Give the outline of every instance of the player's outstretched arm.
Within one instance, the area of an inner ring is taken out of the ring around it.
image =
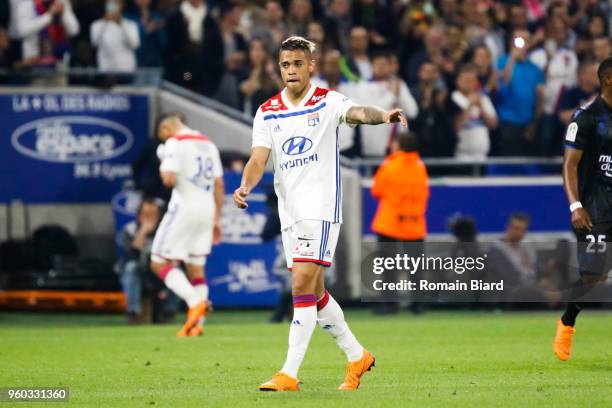
[[[570,205],[573,205],[580,202],[578,188],[578,166],[583,154],[582,150],[567,148],[565,150],[563,166],[563,182],[565,191]],[[578,230],[590,231],[592,227],[592,223],[589,213],[583,208],[579,207],[572,211],[571,220],[573,227]]]
[[[346,112],[346,122],[350,124],[367,124],[374,125],[388,123],[401,123],[404,128],[407,128],[408,124],[404,113],[402,109],[394,109],[387,111],[385,111],[377,107],[371,106],[353,106]]]
[[[234,201],[238,208],[247,208],[248,206],[246,199],[248,195],[261,179],[263,175],[269,156],[271,149],[259,146],[257,146],[252,149],[250,158],[245,167],[243,173],[241,184],[239,188],[235,190],[233,195]]]

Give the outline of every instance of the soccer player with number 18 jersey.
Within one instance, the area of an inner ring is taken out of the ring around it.
[[[313,86],[309,80],[315,66],[311,56],[315,45],[302,37],[289,37],[280,46],[279,63],[284,89],[259,107],[254,120],[251,156],[244,170],[241,185],[234,193],[234,201],[239,208],[246,208],[248,195],[261,179],[271,153],[274,165],[275,189],[278,199],[283,244],[288,266],[292,273],[292,289],[294,313],[289,332],[289,346],[284,366],[270,380],[260,385],[259,389],[266,391],[295,391],[299,389],[297,375],[317,323],[334,338],[348,358],[344,381],[338,389],[353,390],[358,388],[361,378],[374,364],[374,357],[362,347],[345,322],[343,311],[331,295],[325,290],[323,268],[331,265],[342,221],[341,185],[338,138],[338,127],[342,122],[349,125],[394,123],[399,122],[407,128],[405,116],[400,109],[386,111],[370,106],[357,106],[346,97],[337,92]]]

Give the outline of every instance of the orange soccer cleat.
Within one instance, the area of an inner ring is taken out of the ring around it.
[[[364,349],[362,358],[357,361],[347,363],[344,382],[337,388],[340,390],[355,390],[359,388],[361,378],[366,372],[371,370],[371,368],[375,366],[375,359],[370,352]]]
[[[553,349],[555,354],[559,359],[563,361],[567,361],[570,357],[571,350],[572,344],[572,338],[575,332],[575,328],[571,326],[565,326],[561,320],[557,321],[557,329],[555,337],[553,343]]]
[[[197,325],[199,319],[206,314],[207,308],[207,303],[203,301],[188,309],[188,315],[187,320],[180,331],[177,333],[177,337],[184,337],[188,336],[190,331],[193,327]]]
[[[295,378],[291,377],[286,374],[279,371],[269,380],[259,386],[259,391],[299,391],[299,381]]]
[[[202,335],[204,329],[203,326],[202,326],[198,324],[190,329],[187,335],[189,337],[197,337]]]

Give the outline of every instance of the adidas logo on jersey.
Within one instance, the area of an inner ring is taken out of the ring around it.
[[[278,124],[277,123],[273,130],[273,132],[280,132],[282,130]]]
[[[328,249],[325,253],[325,257],[330,257],[331,255],[331,251]]]

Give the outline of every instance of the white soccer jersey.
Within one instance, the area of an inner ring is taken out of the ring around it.
[[[214,179],[223,176],[223,172],[219,152],[216,146],[205,136],[198,132],[185,127],[178,135],[167,140],[164,146],[160,167],[160,171],[171,171],[177,173],[177,180],[172,192],[171,205],[179,204],[186,207],[194,207],[204,211],[213,210],[212,215],[214,215],[215,204],[214,199]]]
[[[278,197],[279,214],[283,230],[299,221],[308,219],[328,221],[334,223],[342,223],[341,188],[338,137],[338,126],[345,121],[346,111],[355,104],[340,93],[311,85],[307,94],[296,107],[291,104],[285,94],[284,90],[261,105],[256,114],[253,127],[253,147],[261,146],[271,149],[274,166],[275,190]]]

